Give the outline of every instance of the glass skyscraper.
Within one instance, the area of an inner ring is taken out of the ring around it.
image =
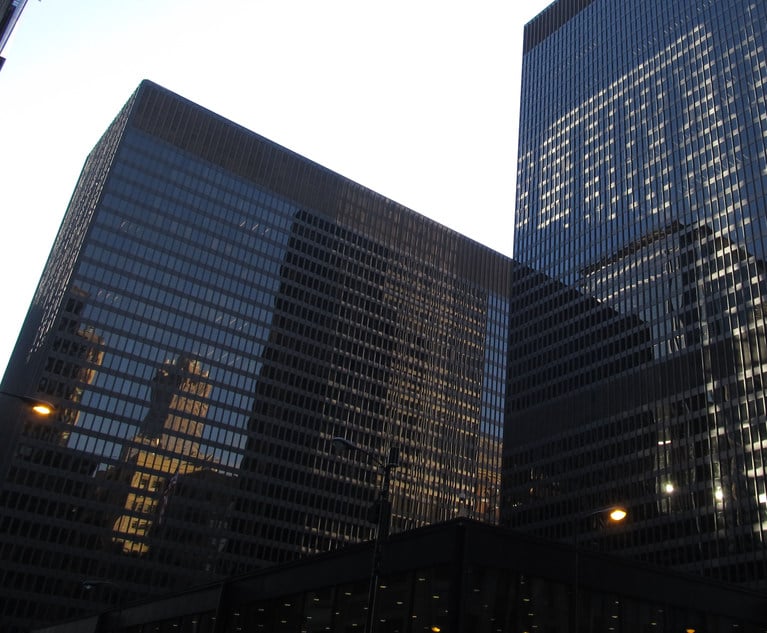
[[[0,52],[1,54],[9,39],[12,32],[26,4],[27,0],[0,0]],[[4,64],[5,58],[0,55],[0,70]]]
[[[113,605],[368,539],[374,530],[367,514],[379,488],[376,464],[362,456],[343,459],[331,453],[331,438],[339,435],[383,457],[396,445],[403,461],[393,481],[393,530],[400,530],[462,515],[496,523],[499,503],[500,446],[506,397],[511,261],[409,210],[149,82],[143,82],[87,159],[3,381],[3,392],[46,398],[58,408],[52,420],[34,418],[17,398],[1,395],[3,475],[0,499],[0,620],[8,629],[64,619],[108,602]]]
[[[750,0],[558,0],[525,27],[514,257],[527,266],[514,277],[509,416],[505,437],[503,522],[557,538],[579,539],[649,560],[731,581],[767,586],[767,483],[763,461],[767,454],[767,346],[765,322],[767,229],[767,3]],[[600,521],[598,509],[618,502],[631,512],[623,527],[611,528]]]

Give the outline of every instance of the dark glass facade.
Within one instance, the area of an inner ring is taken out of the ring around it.
[[[58,407],[53,420],[35,419],[16,399],[2,396],[3,474],[0,507],[0,619],[9,628],[54,621],[92,609],[96,603],[126,601],[368,539],[374,530],[367,516],[379,484],[376,465],[363,457],[341,458],[331,453],[331,437],[340,435],[383,457],[396,444],[404,464],[395,473],[392,490],[394,531],[461,516],[496,522],[499,496],[500,448],[506,389],[511,261],[149,82],[143,82],[88,158],[41,280],[2,386],[6,392],[44,397]]]
[[[0,0],[0,54],[2,52],[9,39],[12,32],[26,4],[26,0]],[[5,58],[0,55],[0,70],[4,64]]]
[[[587,538],[624,553],[727,580],[767,587],[767,491],[763,460],[767,449],[765,299],[767,120],[767,4],[751,0],[558,0],[525,28],[515,241],[516,258],[532,270],[519,270],[513,283],[510,419],[505,433],[503,522],[557,538]],[[629,507],[629,521],[619,532],[604,528],[592,512],[615,502]]]
[[[581,550],[575,556],[573,548],[471,521],[460,519],[395,535],[387,544],[375,612],[376,630],[391,633],[425,633],[434,632],[485,633],[539,631],[550,633],[627,633],[693,631],[712,633],[764,633],[767,612],[762,593]],[[370,546],[357,546],[338,552],[309,558],[294,564],[276,566],[220,583],[109,611],[98,617],[85,618],[37,631],[41,633],[238,633],[246,632],[303,633],[364,630],[370,560]],[[579,601],[576,610],[573,599],[576,584]]]

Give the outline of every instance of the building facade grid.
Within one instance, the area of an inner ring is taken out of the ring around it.
[[[582,535],[627,554],[728,580],[765,585],[767,577],[764,537],[767,526],[767,493],[763,465],[766,430],[764,376],[767,371],[764,312],[766,227],[765,222],[767,93],[763,89],[767,64],[764,4],[745,0],[660,2],[559,0],[526,27],[519,149],[515,254],[532,272],[521,274],[513,301],[510,415],[504,442],[505,522],[560,538]],[[631,524],[616,533],[582,517],[612,502],[630,506]]]
[[[58,407],[53,421],[39,422],[10,400],[4,404],[4,464],[0,548],[3,621],[17,628],[82,613],[104,600],[113,604],[340,547],[372,537],[370,508],[377,495],[379,473],[371,460],[339,458],[331,453],[331,438],[340,435],[383,457],[396,444],[403,459],[392,490],[394,531],[461,516],[497,522],[500,484],[499,465],[507,363],[509,303],[506,287],[512,261],[149,82],[143,82],[87,160],[2,385],[6,392],[44,397]]]

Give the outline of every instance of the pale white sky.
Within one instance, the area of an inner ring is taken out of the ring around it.
[[[522,37],[523,26],[552,0],[475,0],[471,3],[446,0],[218,0],[29,0],[3,55],[8,59],[0,74],[0,270],[2,274],[2,308],[0,312],[0,371],[4,370],[86,155],[143,77],[150,79],[280,144],[505,254],[511,254]]]

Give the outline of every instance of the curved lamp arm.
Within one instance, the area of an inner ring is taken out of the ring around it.
[[[50,402],[40,399],[4,391],[0,391],[0,396],[3,396],[19,400],[26,405],[33,411],[39,415],[44,416],[52,415],[57,410]]]
[[[395,447],[391,447],[387,461],[383,460],[379,455],[372,451],[356,444],[340,436],[336,436],[331,439],[333,449],[336,454],[345,455],[351,452],[358,452],[366,455],[372,459],[377,466],[387,469],[395,468],[400,465],[399,458],[399,450]]]

